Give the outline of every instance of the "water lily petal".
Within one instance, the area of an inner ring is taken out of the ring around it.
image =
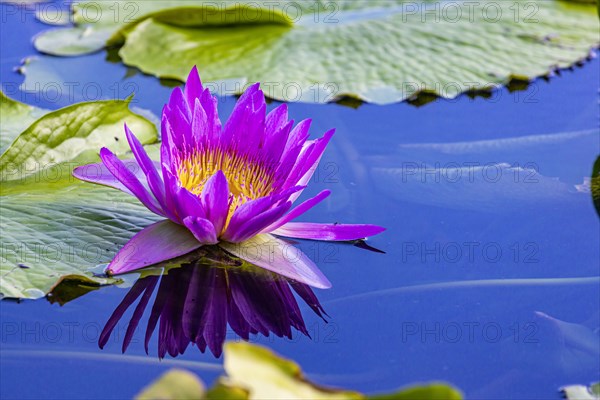
[[[129,145],[139,165],[143,171],[147,179],[148,186],[155,197],[164,209],[164,183],[158,171],[160,165],[157,170],[155,162],[151,160],[140,142],[131,131],[125,123],[124,128]]]
[[[296,185],[305,185],[309,182],[317,168],[323,154],[330,140],[335,132],[335,129],[331,129],[324,134],[324,136],[311,143],[301,154],[296,164],[292,170],[284,186],[285,187]],[[300,196],[301,192],[297,192],[291,199],[291,201],[295,201]]]
[[[278,131],[282,127],[288,123],[288,110],[287,105],[288,104],[284,103],[279,106],[273,110],[267,115],[265,123],[265,133],[267,137],[271,136]]]
[[[195,101],[198,97],[203,91],[203,87],[200,78],[199,73],[195,65],[190,72],[186,81],[184,91],[184,97],[190,110],[194,110]]]
[[[268,233],[282,226],[292,220],[303,214],[318,204],[330,195],[331,192],[328,190],[324,190],[318,194],[314,197],[305,201],[293,209],[287,214],[266,228],[261,231],[261,233]]]
[[[109,265],[107,271],[110,274],[119,274],[135,270],[186,254],[202,245],[188,229],[169,220],[163,220],[149,226],[140,231],[121,248]]]
[[[259,88],[259,82],[249,87],[239,99],[223,129],[222,139],[224,144],[235,144],[239,152],[246,153],[253,153],[257,151],[261,138],[264,134],[266,113],[266,105],[263,92]]]
[[[209,221],[211,221],[218,235],[222,231],[229,211],[229,190],[227,180],[223,172],[219,169],[214,175],[209,178],[205,184],[201,194],[201,201]]]
[[[295,188],[290,188],[274,195],[260,198],[246,202],[237,208],[231,218],[226,231],[223,236],[227,241],[237,242],[239,241],[233,239],[244,224],[253,218],[261,214],[282,202],[285,202],[292,194],[305,188],[303,187],[293,187]],[[268,225],[264,225],[263,228],[267,226]]]
[[[236,244],[224,242],[219,243],[221,247],[238,257],[258,266],[278,274],[305,284],[318,288],[327,288],[331,287],[331,283],[308,257],[298,249],[277,238],[267,234],[260,234],[244,242]]]
[[[299,122],[292,130],[289,135],[282,155],[280,159],[280,164],[277,170],[277,175],[282,181],[281,187],[285,181],[286,182],[291,170],[296,164],[299,155],[308,137],[308,133],[312,120],[309,118]]]
[[[177,200],[176,204],[178,217],[182,222],[187,217],[199,217],[207,220],[206,213],[199,197],[188,191],[186,188],[178,186],[175,182],[171,181],[174,186],[173,191],[174,195]]]
[[[225,235],[223,239],[234,243],[238,243],[246,240],[255,235],[274,222],[281,218],[291,207],[292,203],[288,201],[254,216],[243,223],[233,231],[228,230],[227,232],[232,232],[231,236]]]
[[[205,244],[216,244],[218,241],[216,233],[213,224],[209,220],[197,217],[186,217],[183,221],[184,225],[187,227],[200,243]]]
[[[383,232],[385,228],[379,226],[366,224],[326,224],[316,223],[294,222],[290,222],[271,232],[273,234],[288,237],[316,240],[339,241],[345,241],[361,239]]]
[[[73,176],[84,181],[104,185],[118,189],[128,194],[133,195],[131,191],[116,178],[102,162],[98,163],[94,163],[76,167],[73,171]],[[126,168],[132,172],[138,179],[145,180],[145,175],[142,169],[139,165],[136,160],[122,160],[122,161]]]
[[[107,148],[102,148],[100,151],[100,158],[111,174],[133,193],[147,208],[158,215],[165,216],[161,206],[156,199],[140,181],[136,175],[131,172],[122,161]]]

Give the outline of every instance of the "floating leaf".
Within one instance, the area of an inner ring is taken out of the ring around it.
[[[120,153],[129,148],[122,132],[124,121],[137,127],[136,132],[145,143],[156,141],[157,135],[155,125],[128,110],[128,101],[104,101],[78,104],[46,114],[27,128],[0,158],[1,166],[0,218],[2,229],[2,252],[0,262],[0,291],[2,297],[25,298],[37,298],[46,295],[58,281],[68,276],[87,282],[109,283],[114,280],[95,277],[91,270],[101,264],[109,262],[119,248],[123,245],[142,227],[156,221],[155,217],[130,196],[111,189],[82,183],[71,176],[72,169],[79,162],[96,160],[98,148],[108,146]]]
[[[0,219],[2,227],[2,256],[0,260],[0,292],[4,297],[19,298],[39,298],[48,293],[56,283],[66,276],[76,275],[83,281],[95,281],[104,285],[116,281],[95,276],[93,272],[98,265],[108,263],[114,255],[139,229],[157,220],[132,197],[110,189],[79,182],[70,183],[68,177],[56,182],[43,181],[41,177],[38,186],[34,180],[3,182],[2,186]]]
[[[49,111],[21,103],[8,97],[0,90],[0,113],[2,116],[2,124],[0,124],[0,154],[3,153],[13,140],[26,128],[33,122]]]
[[[515,79],[528,80],[551,73],[554,69],[567,67],[586,58],[592,49],[598,46],[598,17],[594,5],[557,0],[542,0],[511,2],[496,1],[439,3],[426,1],[410,3],[398,0],[314,3],[280,2],[252,2],[254,23],[247,23],[251,18],[246,16],[233,24],[226,16],[232,9],[188,5],[181,10],[182,2],[127,2],[139,9],[129,18],[110,21],[105,15],[115,12],[107,9],[98,23],[92,24],[84,18],[92,7],[104,7],[95,2],[80,2],[75,12],[80,27],[67,31],[65,39],[43,42],[43,34],[36,42],[38,50],[53,54],[72,54],[73,43],[66,36],[79,35],[78,28],[85,27],[91,35],[106,35],[106,30],[112,31],[112,44],[125,40],[119,53],[125,63],[162,78],[185,79],[191,65],[198,65],[204,82],[213,82],[211,89],[217,93],[239,94],[247,83],[261,81],[266,94],[272,98],[285,101],[326,102],[350,96],[381,105],[404,100],[422,92],[452,98],[466,91],[488,89]],[[283,14],[293,21],[293,26],[266,22],[268,16]],[[207,23],[206,13],[211,15],[211,22]],[[251,6],[238,4],[233,9]],[[97,50],[99,46],[91,46],[90,51]]]
[[[136,400],[154,400],[158,399],[165,400],[194,400],[203,398],[204,394],[204,385],[196,375],[188,371],[180,369],[172,369],[163,375],[156,381],[147,387],[140,393],[136,396]]]
[[[123,153],[129,150],[123,127],[125,121],[137,135],[142,143],[151,143],[157,140],[157,131],[155,126],[146,119],[131,112],[128,107],[129,100],[111,100],[76,104],[48,113],[30,125],[11,145],[0,157],[0,181],[20,179],[59,164],[69,162],[73,164],[81,160],[95,156],[100,148],[105,146],[117,153]],[[20,112],[5,118],[8,123],[14,118],[19,118]],[[5,120],[3,113],[3,125]]]

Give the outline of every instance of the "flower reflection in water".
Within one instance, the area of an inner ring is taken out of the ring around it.
[[[228,324],[235,333],[245,340],[249,340],[250,334],[261,334],[267,337],[271,333],[279,337],[292,338],[292,327],[309,337],[308,332],[293,291],[319,316],[324,319],[325,313],[313,291],[309,286],[285,278],[237,259],[232,259],[216,246],[202,248],[177,267],[168,269],[159,275],[149,275],[142,277],[136,282],[110,317],[99,338],[99,347],[103,348],[117,324],[127,310],[139,298],[123,340],[122,351],[125,352],[157,286],[158,288],[151,310],[145,333],[145,347],[147,354],[151,337],[158,326],[158,355],[162,359],[167,353],[174,357],[185,352],[190,344],[197,345],[202,353],[208,348],[217,358],[221,355]]]

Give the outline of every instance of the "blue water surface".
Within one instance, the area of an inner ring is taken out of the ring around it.
[[[387,392],[415,382],[446,380],[462,390],[469,399],[559,399],[558,387],[570,384],[587,384],[600,379],[600,270],[599,223],[586,180],[599,153],[598,115],[599,63],[597,58],[545,80],[538,79],[524,91],[495,90],[491,99],[462,96],[454,100],[437,100],[418,108],[406,103],[383,106],[365,104],[355,109],[340,105],[288,104],[291,119],[313,118],[312,134],[315,138],[334,126],[337,132],[305,196],[330,188],[333,196],[302,218],[319,222],[375,223],[388,229],[368,242],[387,253],[381,254],[346,245],[308,242],[300,244],[330,279],[334,288],[316,292],[330,317],[327,325],[301,304],[312,339],[299,335],[293,340],[259,337],[253,340],[297,361],[310,378],[323,385],[339,386],[369,393]],[[97,348],[98,333],[127,290],[110,286],[89,293],[62,306],[45,301],[1,302],[0,398],[101,398],[131,398],[146,384],[173,366],[192,369],[210,384],[221,372],[222,360],[191,348],[181,357],[157,360],[156,338],[152,339],[149,355],[143,351],[143,332],[137,332],[125,356],[120,349],[128,318],[122,320],[104,351]],[[106,52],[71,59],[42,56],[54,72],[84,86],[87,82],[102,90],[92,95],[81,90],[52,96],[19,90],[24,77],[13,70],[24,57],[36,54],[30,38],[47,27],[30,16],[13,15],[11,5],[2,4],[1,78],[3,90],[10,96],[33,105],[54,109],[79,101],[135,95],[134,105],[159,115],[171,89],[153,77],[129,71],[122,64],[106,62]],[[220,98],[221,119],[227,118],[235,102],[233,97]]]

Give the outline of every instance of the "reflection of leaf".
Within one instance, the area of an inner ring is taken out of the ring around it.
[[[228,342],[225,346],[225,359],[224,366],[226,375],[221,377],[213,388],[208,391],[204,398],[197,389],[199,382],[191,382],[198,399],[218,399],[241,400],[248,399],[252,400],[267,399],[273,400],[282,399],[341,399],[402,400],[459,400],[463,397],[460,392],[448,385],[437,383],[412,386],[394,393],[373,396],[369,396],[356,392],[317,386],[306,379],[298,365],[292,361],[280,357],[264,347],[241,342]],[[151,394],[142,398],[150,398],[171,399],[188,397],[173,397],[175,393],[164,386],[168,382],[174,384],[183,378],[181,371],[171,370],[148,388],[160,387],[161,392],[149,392],[147,388],[138,398],[143,394]]]
[[[581,385],[571,385],[561,388],[561,393],[562,391],[567,400],[596,400],[600,399],[600,382],[591,385],[589,388],[585,386]]]
[[[92,291],[98,290],[101,286],[98,282],[76,275],[71,276],[67,275],[60,279],[60,281],[55,285],[47,296],[48,301],[52,304],[57,303],[63,305]]]
[[[128,108],[129,101],[110,100],[75,104],[47,114],[36,121],[18,136],[0,158],[0,180],[13,180],[37,173],[49,167],[60,163],[80,161],[78,158],[97,154],[99,148],[106,146],[118,153],[126,152],[129,148],[122,125],[126,122],[137,135],[142,143],[151,143],[157,140],[157,132],[155,126],[146,119],[131,112]]]
[[[0,125],[0,154],[4,152],[10,143],[26,128],[33,122],[48,111],[24,104],[16,101],[8,97],[0,90],[0,113],[2,116],[2,122]]]
[[[135,125],[138,136],[145,142],[156,141],[157,134],[155,126],[145,119],[129,111],[127,101],[103,101],[75,105],[48,113],[27,128],[1,157],[2,184],[0,193],[2,236],[2,256],[0,262],[0,292],[3,296],[19,298],[37,298],[45,295],[64,276],[73,275],[82,280],[106,283],[114,281],[94,277],[90,271],[99,264],[109,262],[117,249],[121,246],[140,228],[156,220],[135,199],[107,188],[89,185],[75,180],[70,173],[76,162],[95,160],[98,149],[105,145],[121,153],[128,148],[123,132],[123,122]]]
[[[478,3],[452,3],[452,9],[437,10],[439,3],[422,2],[408,3],[398,1],[338,1],[319,5],[294,2],[268,2],[251,2],[256,20],[252,25],[244,17],[232,23],[224,11],[193,6],[181,1],[143,2],[127,3],[138,7],[128,20],[103,18],[94,25],[84,19],[84,9],[98,6],[98,2],[81,2],[76,6],[78,27],[59,33],[51,33],[53,40],[40,36],[36,42],[38,50],[53,54],[73,54],[73,37],[80,35],[84,25],[90,35],[106,35],[106,30],[112,30],[112,37],[126,40],[119,54],[125,63],[162,78],[184,79],[193,64],[199,65],[204,82],[221,82],[211,88],[218,92],[240,93],[247,82],[263,81],[265,93],[272,98],[289,101],[326,102],[346,96],[382,104],[404,100],[422,91],[452,98],[463,92],[493,87],[515,78],[527,80],[547,74],[556,67],[563,68],[587,57],[591,49],[598,45],[598,21],[594,6],[551,0],[539,0],[520,3],[485,1]],[[265,16],[273,15],[281,9],[295,24],[291,27],[262,23]],[[85,43],[81,50],[95,51],[99,48],[95,40],[92,46]],[[192,16],[208,14],[212,15],[211,24]],[[186,6],[186,12],[175,13],[177,6]],[[113,7],[104,14],[115,15]],[[215,26],[219,22],[226,28]]]
[[[147,387],[140,393],[136,397],[137,400],[154,400],[158,399],[167,400],[192,400],[204,398],[204,386],[198,377],[194,374],[185,370],[179,369],[172,369],[163,375],[157,380]]]

